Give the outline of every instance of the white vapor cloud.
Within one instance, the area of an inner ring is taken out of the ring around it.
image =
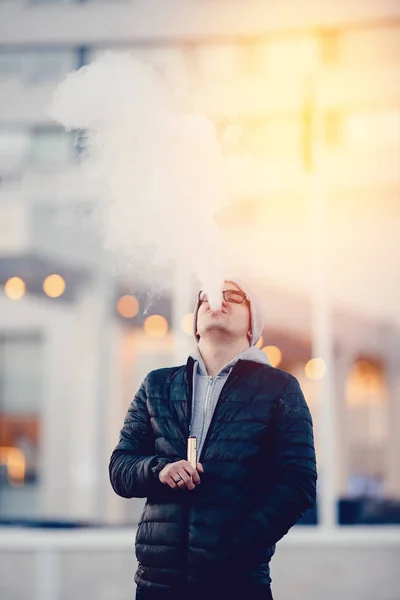
[[[95,223],[101,232],[106,246],[113,255],[142,266],[141,278],[156,288],[160,270],[178,267],[190,276],[194,273],[207,291],[214,306],[220,305],[222,276],[221,237],[216,218],[219,209],[226,199],[222,155],[213,123],[203,116],[189,112],[187,96],[187,82],[181,69],[162,74],[128,54],[109,53],[94,63],[70,74],[54,92],[49,114],[67,129],[80,129],[87,132],[86,147],[82,164],[82,174],[96,198]]]

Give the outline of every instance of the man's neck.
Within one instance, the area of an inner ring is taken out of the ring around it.
[[[205,364],[209,376],[214,376],[218,374],[224,366],[249,347],[248,340],[239,340],[233,343],[230,341],[229,343],[217,344],[213,341],[201,338],[198,345],[198,348]]]

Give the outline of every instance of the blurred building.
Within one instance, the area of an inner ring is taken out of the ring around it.
[[[400,288],[398,274],[400,207],[400,5],[392,0],[327,3],[282,1],[274,2],[205,0],[184,4],[168,0],[101,2],[3,0],[0,4],[0,279],[3,289],[0,294],[0,518],[29,518],[119,522],[136,519],[135,505],[112,496],[107,480],[107,462],[132,395],[147,370],[172,364],[189,350],[190,334],[190,306],[179,300],[180,287],[150,308],[150,321],[143,314],[147,292],[136,283],[114,277],[99,239],[85,224],[91,201],[83,195],[78,173],[80,145],[78,132],[65,132],[47,118],[46,110],[51,92],[67,73],[93,61],[107,50],[128,50],[158,68],[176,60],[187,68],[200,110],[217,122],[230,171],[234,201],[221,217],[228,239],[235,239],[239,255],[246,250],[246,230],[254,232],[253,243],[266,260],[251,273],[262,292],[268,317],[262,343],[274,364],[297,375],[313,412],[321,478],[321,496],[400,499],[400,316]]]

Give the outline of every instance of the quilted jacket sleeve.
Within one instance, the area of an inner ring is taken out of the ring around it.
[[[257,506],[241,523],[236,530],[233,546],[237,549],[246,550],[272,546],[281,539],[309,508],[313,507],[316,499],[316,485],[317,477],[312,418],[299,384],[295,378],[291,377],[278,402],[277,409],[275,457],[277,477],[273,487],[269,489],[262,506]]]
[[[158,474],[154,474],[152,470],[162,459],[155,455],[154,437],[146,404],[146,379],[133,400],[126,415],[119,441],[111,456],[109,467],[110,482],[115,492],[125,498],[140,497],[147,497],[158,485],[162,485],[158,478]]]

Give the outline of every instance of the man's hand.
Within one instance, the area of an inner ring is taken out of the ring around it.
[[[200,484],[200,478],[199,473],[205,473],[202,466],[199,462],[196,469],[186,460],[182,460],[177,462],[167,464],[159,473],[159,478],[162,483],[168,485],[173,489],[184,489],[193,490],[196,486]]]

